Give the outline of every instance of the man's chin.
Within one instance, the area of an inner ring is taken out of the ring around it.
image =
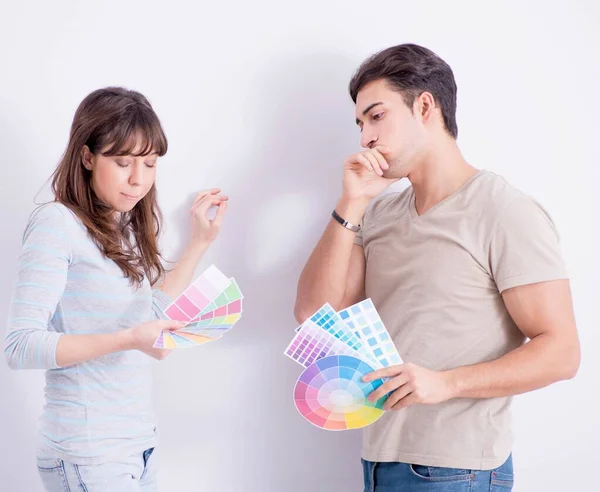
[[[392,161],[389,168],[383,172],[383,177],[388,179],[399,180],[406,178],[410,172],[410,164],[404,164],[400,162],[396,162]]]
[[[398,169],[397,167],[391,167],[388,169],[383,171],[383,177],[387,179],[389,179],[398,180],[403,178],[407,175],[402,173],[402,169]]]

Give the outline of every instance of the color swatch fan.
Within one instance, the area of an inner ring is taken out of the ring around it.
[[[284,354],[305,368],[295,386],[294,399],[298,411],[311,423],[326,430],[358,429],[376,421],[383,413],[383,404],[388,395],[373,403],[368,401],[367,396],[384,382],[380,379],[369,383],[362,382],[362,376],[389,365],[403,363],[371,300],[368,299],[337,313],[328,303],[324,305],[297,329]]]
[[[157,348],[172,349],[193,347],[219,338],[231,329],[241,318],[243,296],[235,279],[229,279],[213,265],[204,272],[172,303],[165,309],[165,315],[170,319],[187,323],[185,327],[176,331],[164,330],[157,339],[153,346]]]
[[[243,302],[243,296],[235,280],[231,279],[227,288],[184,328],[179,332],[209,337],[212,338],[219,338],[236,323],[240,320],[242,312]]]
[[[317,325],[309,318],[300,328],[297,332],[284,353],[293,360],[306,368],[321,358],[331,355],[346,355],[360,357],[364,355],[359,352]],[[374,366],[379,368],[380,366],[375,362]]]
[[[340,311],[338,315],[347,328],[358,336],[380,364],[384,367],[401,364],[402,360],[371,299],[367,299],[363,301]]]
[[[345,324],[340,314],[335,311],[332,306],[327,303],[311,316],[310,320],[331,334],[357,352],[365,359],[375,366],[379,366],[379,362],[375,357],[372,351],[362,338],[360,333],[356,332]]]

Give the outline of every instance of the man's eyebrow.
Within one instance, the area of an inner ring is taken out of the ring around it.
[[[363,116],[367,114],[370,110],[379,105],[383,104],[383,102],[376,102],[371,104],[362,112],[362,114]],[[360,124],[360,121],[357,117],[356,121],[356,125]]]

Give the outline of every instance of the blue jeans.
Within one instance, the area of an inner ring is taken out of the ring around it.
[[[155,492],[157,488],[157,460],[155,448],[151,448],[141,453],[124,458],[118,461],[95,465],[78,465],[53,457],[38,457],[37,462],[39,472],[46,492]]]
[[[513,476],[512,454],[504,464],[494,470],[474,470],[434,467],[394,462],[371,462],[362,460],[364,477],[365,492],[502,492],[508,492],[512,490],[514,477]]]

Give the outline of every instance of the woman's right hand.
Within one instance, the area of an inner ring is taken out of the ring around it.
[[[143,323],[128,329],[131,349],[139,350],[156,359],[161,360],[165,359],[171,352],[171,350],[155,348],[153,346],[160,333],[164,330],[177,330],[182,328],[187,324],[183,322],[170,320],[155,320]]]
[[[219,233],[222,222],[227,209],[227,203],[229,199],[226,195],[221,195],[221,189],[215,188],[216,189],[206,190],[199,193],[190,211],[192,219],[191,224],[191,245],[209,245],[215,240]],[[217,207],[217,212],[213,219],[208,219],[208,212],[211,207]]]

